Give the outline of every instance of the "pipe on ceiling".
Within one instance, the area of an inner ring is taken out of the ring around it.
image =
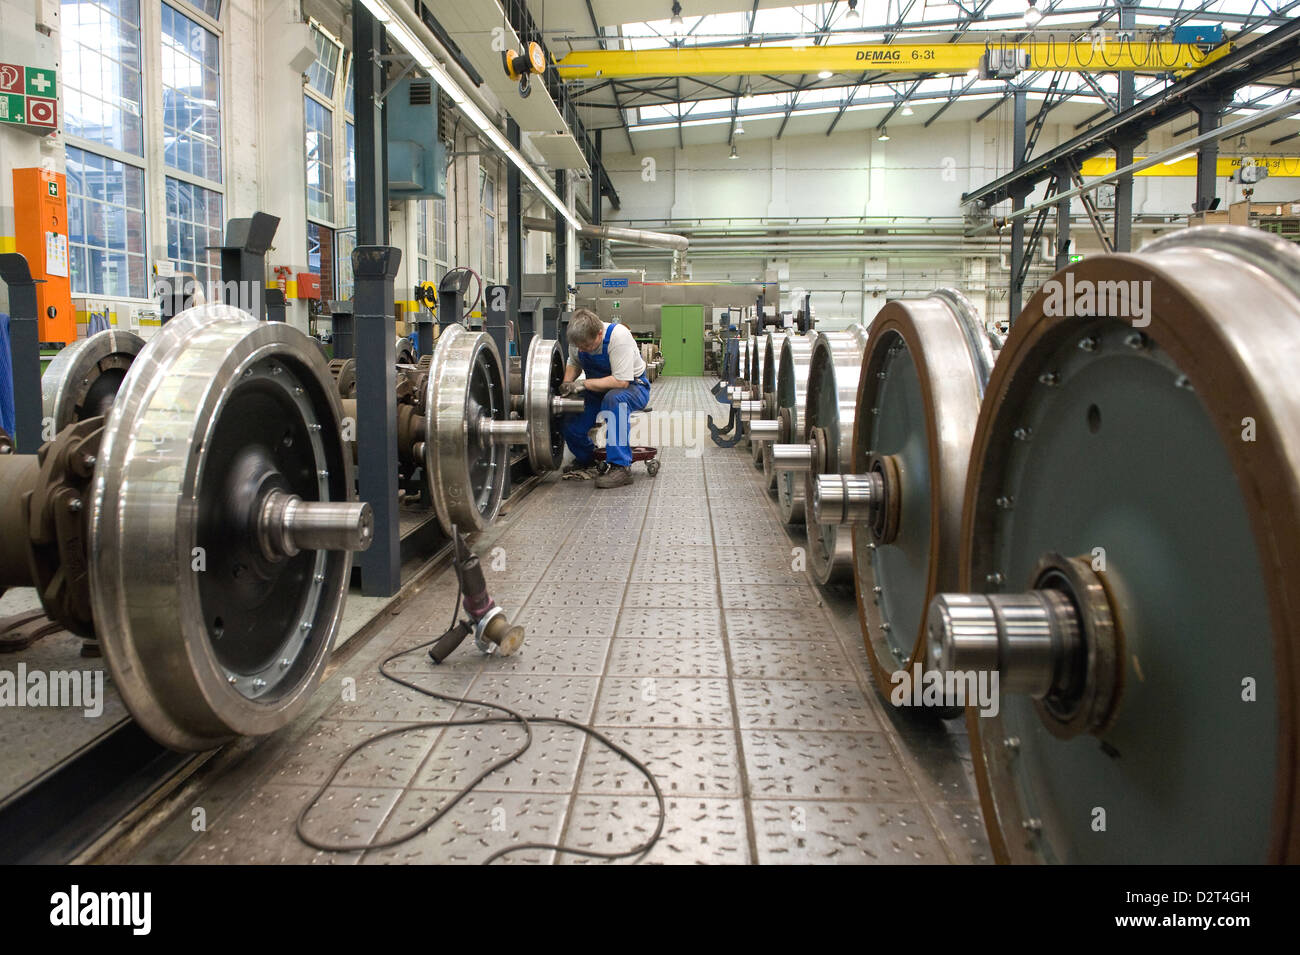
[[[660,248],[683,252],[690,246],[690,240],[684,236],[666,233],[602,225],[587,224],[575,230],[578,235],[654,248]],[[529,230],[544,231],[554,231],[554,223],[549,219],[529,217],[522,217],[522,225]]]

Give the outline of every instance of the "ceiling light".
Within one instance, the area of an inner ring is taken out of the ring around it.
[[[901,115],[905,116],[910,116],[914,115],[914,110],[910,106],[906,106],[901,110]]]
[[[743,124],[743,119],[737,118],[736,125],[734,130],[733,135],[743,135],[745,131]]]
[[[729,158],[730,160],[734,160],[738,159],[738,154],[736,146],[733,144],[730,151]]]
[[[886,129],[888,128],[882,127],[880,133],[877,138],[878,141],[885,142],[890,140],[890,137]]]
[[[1028,0],[1028,5],[1024,15],[1024,21],[1027,27],[1033,28],[1042,20],[1042,14],[1035,5],[1035,0]]]
[[[670,20],[670,29],[674,35],[679,36],[684,32],[684,24],[681,15],[681,5],[678,0],[674,0],[672,7],[672,16]]]
[[[1244,134],[1239,137],[1237,145],[1238,149],[1243,151],[1248,149],[1247,141]]]
[[[973,68],[968,71],[967,75],[968,79],[976,79],[980,77],[980,72],[978,68]]]
[[[844,18],[845,23],[850,26],[855,27],[861,22],[861,16],[857,9],[857,0],[848,0],[848,4],[849,8]]]
[[[828,70],[823,70],[818,73],[818,78],[822,80],[830,79],[834,75],[832,71]]]

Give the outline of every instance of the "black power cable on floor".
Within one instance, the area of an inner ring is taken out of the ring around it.
[[[420,686],[388,671],[387,665],[400,657],[434,646],[436,639],[390,655],[381,662],[379,672],[386,678],[428,697],[457,705],[468,704],[505,713],[506,717],[487,717],[463,720],[441,720],[407,724],[385,731],[354,746],[341,758],[328,778],[317,790],[298,815],[295,827],[298,838],[307,845],[318,850],[332,852],[366,851],[393,847],[406,842],[431,828],[491,774],[523,756],[533,744],[532,723],[566,726],[579,730],[606,746],[644,775],[652,787],[658,806],[658,818],[655,831],[645,842],[629,850],[618,852],[597,851],[546,843],[519,843],[495,851],[481,862],[485,866],[511,853],[524,850],[546,850],[611,861],[635,856],[638,862],[654,847],[662,835],[666,811],[665,799],[657,780],[642,761],[590,725],[560,717],[528,717],[501,704],[464,697],[452,697]],[[328,843],[308,835],[304,830],[306,818],[350,759],[363,749],[385,738],[424,729],[458,726],[479,726],[516,724],[524,728],[525,738],[522,747],[485,769],[417,827],[384,841],[360,844]],[[452,620],[453,629],[459,618],[462,584],[458,571],[458,585]]]

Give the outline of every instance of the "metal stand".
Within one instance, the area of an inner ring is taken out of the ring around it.
[[[353,314],[354,300],[331,300],[330,307],[332,357],[339,359],[354,358],[354,340],[355,336]]]
[[[284,291],[278,288],[266,289],[265,295],[266,301],[266,317],[267,321],[282,322],[286,321],[287,314],[286,299]]]
[[[370,504],[374,520],[373,544],[360,558],[362,594],[369,596],[392,596],[400,587],[400,536],[397,499],[398,475],[395,343],[393,332],[394,282],[401,258],[401,250],[383,246],[358,247],[352,254],[355,283],[357,410],[356,433],[360,499]]]
[[[266,320],[265,255],[271,246],[280,218],[258,211],[251,218],[231,219],[227,224],[225,244],[220,248],[222,299],[226,304],[242,308],[262,320]]]

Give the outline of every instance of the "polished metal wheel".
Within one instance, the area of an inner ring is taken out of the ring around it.
[[[44,371],[41,382],[43,415],[51,437],[70,424],[107,414],[131,364],[144,346],[143,338],[128,330],[108,329],[66,346],[51,361]]]
[[[929,611],[930,657],[944,673],[998,673],[1001,691],[997,713],[968,707],[967,723],[986,826],[999,861],[1187,863],[1300,861],[1300,600],[1300,394],[1293,385],[1300,346],[1300,249],[1257,230],[1205,226],[1160,238],[1135,255],[1091,256],[1064,269],[1035,294],[1013,327],[990,379],[973,440],[961,532],[960,592],[937,596]]]
[[[817,333],[807,335],[788,335],[782,344],[777,375],[776,401],[780,426],[777,443],[798,443],[805,440],[804,419],[809,368],[813,343]],[[786,524],[798,524],[804,521],[803,487],[798,475],[777,469],[772,451],[773,442],[766,442],[763,461],[765,475],[769,475],[769,484],[776,489],[779,510]]]
[[[237,736],[267,734],[286,724],[303,706],[318,683],[338,626],[355,550],[369,545],[370,508],[352,500],[351,462],[340,432],[339,400],[324,360],[310,338],[285,323],[263,322],[231,306],[212,304],[189,309],[166,324],[135,359],[105,424],[90,497],[88,562],[95,629],[112,676],[132,716],[154,738],[179,751],[208,749]]]
[[[438,340],[427,380],[426,412],[428,419],[424,461],[437,516],[448,535],[454,526],[465,534],[480,530],[493,520],[501,504],[509,458],[509,444],[501,440],[501,426],[508,418],[504,373],[498,350],[490,335],[453,324],[445,328]]]

